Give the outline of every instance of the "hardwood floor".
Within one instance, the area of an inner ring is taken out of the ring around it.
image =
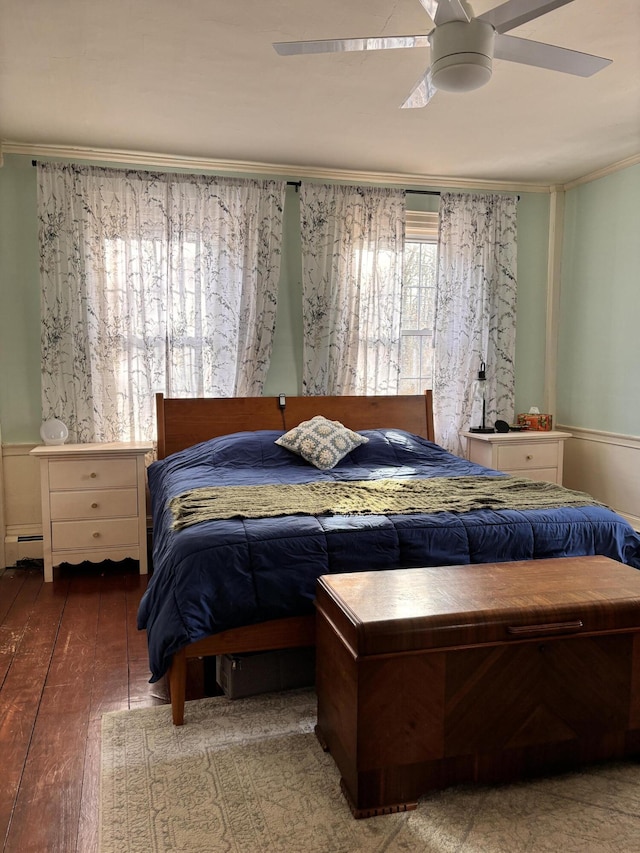
[[[105,712],[167,703],[164,685],[150,685],[145,632],[136,630],[137,605],[146,587],[147,577],[139,575],[135,561],[96,565],[62,566],[55,582],[44,584],[42,568],[7,569],[0,577],[0,835],[5,853],[93,853],[97,851],[101,716]],[[203,694],[196,675],[190,679],[189,699]]]

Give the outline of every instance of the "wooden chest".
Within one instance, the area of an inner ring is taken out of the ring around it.
[[[640,571],[600,556],[401,570],[322,576],[317,587],[317,653],[318,737],[330,751],[342,775],[342,787],[356,818],[414,808],[421,793],[460,782],[498,782],[568,768],[587,762],[640,754]]]

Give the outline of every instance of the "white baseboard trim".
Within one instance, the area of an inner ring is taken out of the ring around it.
[[[23,540],[35,538],[42,540],[43,536],[42,524],[29,524],[25,523],[18,525],[7,525],[6,530],[6,538],[12,538],[18,540]]]

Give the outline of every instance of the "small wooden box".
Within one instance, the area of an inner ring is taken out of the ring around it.
[[[597,556],[495,564],[483,564],[321,576],[317,589],[317,653],[318,737],[332,755],[342,775],[341,785],[356,818],[415,808],[418,797],[429,790],[458,783],[503,781],[555,770],[564,770],[585,762],[640,754],[640,571],[606,558]]]

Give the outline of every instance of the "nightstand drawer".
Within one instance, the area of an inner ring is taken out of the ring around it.
[[[499,446],[497,450],[497,469],[510,471],[540,468],[556,468],[558,464],[558,442],[543,442],[535,444],[515,444]]]
[[[136,487],[137,480],[136,459],[130,458],[108,459],[104,458],[69,460],[53,460],[49,462],[49,482],[51,491],[94,488],[99,489],[130,487]]]
[[[532,480],[541,481],[545,481],[553,483],[557,483],[557,468],[537,468],[533,469],[519,470],[515,469],[508,472],[515,477],[525,477]]]
[[[50,496],[50,509],[52,521],[98,518],[131,517],[138,517],[138,497],[137,488],[125,489],[74,491],[52,492]]]
[[[93,548],[104,548],[133,545],[137,545],[139,541],[138,518],[119,518],[114,520],[60,521],[51,524],[52,538],[52,549],[57,550],[81,550]]]

